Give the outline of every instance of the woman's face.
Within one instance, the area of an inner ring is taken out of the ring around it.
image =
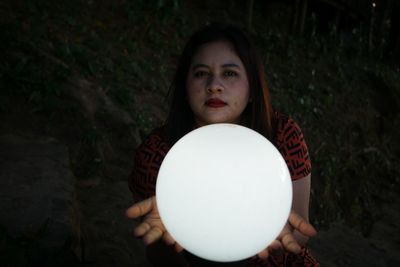
[[[186,87],[189,104],[194,114],[196,126],[198,127],[214,123],[239,123],[241,115],[248,103],[249,99],[249,84],[245,68],[240,58],[238,57],[230,43],[222,41],[205,44],[195,53],[190,66],[186,82]]]

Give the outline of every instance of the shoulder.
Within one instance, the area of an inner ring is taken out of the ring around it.
[[[310,159],[307,145],[305,140],[304,135],[298,123],[294,119],[287,115],[283,113],[278,111],[274,111],[274,136],[273,141],[275,145],[285,160],[291,174],[292,180],[297,180],[306,176],[311,173],[311,163]]]
[[[138,166],[144,166],[150,164],[154,164],[155,162],[160,163],[163,159],[171,147],[167,141],[165,135],[165,131],[164,127],[159,127],[150,132],[143,140],[141,144],[137,148],[135,152],[135,164]]]
[[[283,142],[287,141],[291,139],[297,139],[300,137],[304,142],[304,139],[302,131],[298,123],[291,117],[279,111],[274,111],[274,127],[273,125],[274,131],[274,140],[273,140],[277,146],[278,145]]]
[[[167,141],[165,132],[165,128],[166,127],[162,126],[152,130],[143,140],[141,144],[139,146],[137,150],[138,151],[145,149],[156,150],[169,150],[170,146]]]
[[[156,182],[159,169],[163,160],[170,148],[169,144],[166,140],[164,127],[160,127],[155,129],[147,135],[136,149],[134,159],[134,166],[129,178],[129,187],[133,194],[135,201],[139,201],[154,195]]]

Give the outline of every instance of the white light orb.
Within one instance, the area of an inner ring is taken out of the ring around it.
[[[291,206],[292,198],[292,187],[290,175],[286,163],[277,149],[263,136],[251,129],[235,124],[220,123],[197,128],[184,136],[170,149],[160,167],[156,187],[156,199],[161,219],[167,230],[176,241],[189,252],[199,257],[213,261],[222,262],[239,261],[253,256],[265,248],[277,237],[287,221]]]

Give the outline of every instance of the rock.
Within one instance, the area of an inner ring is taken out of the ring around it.
[[[51,265],[59,260],[65,262],[65,257],[70,257],[72,252],[70,243],[77,239],[79,233],[78,214],[75,208],[75,179],[69,167],[69,156],[67,148],[52,138],[24,138],[13,136],[0,136],[0,225],[5,233],[6,247],[13,251],[23,251],[22,255],[26,257],[25,262],[39,264],[43,266]],[[11,265],[16,259],[8,258]]]
[[[93,266],[100,267],[116,266],[121,267],[149,267],[145,257],[145,247],[141,239],[134,236],[132,231],[139,221],[126,218],[125,211],[133,202],[132,195],[128,188],[128,184],[126,180],[117,180],[103,179],[98,186],[86,188],[78,187],[79,196],[82,214],[81,227],[84,238],[84,260]]]

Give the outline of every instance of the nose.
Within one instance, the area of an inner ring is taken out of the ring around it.
[[[221,93],[224,89],[224,87],[220,80],[216,77],[215,76],[211,76],[207,84],[207,93],[211,94],[216,93]]]

